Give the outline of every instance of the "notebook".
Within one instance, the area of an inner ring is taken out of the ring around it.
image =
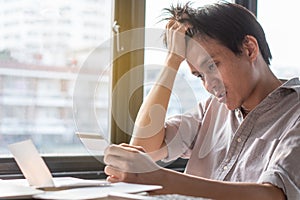
[[[65,177],[53,178],[51,172],[42,158],[39,154],[36,148],[30,139],[20,142],[9,145],[9,149],[14,157],[21,171],[28,182],[30,186],[33,186],[37,188],[63,188],[89,186],[109,186],[110,184],[109,182],[102,180],[90,180],[82,179],[71,177]]]

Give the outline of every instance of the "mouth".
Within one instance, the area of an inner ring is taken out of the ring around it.
[[[218,92],[215,96],[220,103],[226,103],[226,93],[227,95],[226,91],[222,91],[224,92],[219,93]]]

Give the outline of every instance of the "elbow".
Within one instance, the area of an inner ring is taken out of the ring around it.
[[[271,184],[265,184],[268,188],[269,186],[268,194],[267,196],[271,197],[269,198],[267,199],[274,200],[287,200],[286,196],[282,189],[278,187]]]

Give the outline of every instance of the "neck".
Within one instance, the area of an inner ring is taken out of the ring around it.
[[[246,117],[251,110],[248,110],[242,106],[241,107],[240,109],[242,113],[244,118]]]
[[[272,73],[268,66],[266,66],[259,73],[259,77],[260,77],[257,81],[255,87],[254,87],[252,92],[247,99],[242,105],[242,112],[246,115],[253,109],[264,99],[273,91],[277,88],[282,84],[280,80]]]

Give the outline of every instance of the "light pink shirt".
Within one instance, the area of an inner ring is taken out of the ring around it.
[[[300,199],[300,100],[300,83],[298,77],[288,81],[270,94],[253,110],[243,119],[242,112],[238,109],[232,111],[228,110],[224,104],[220,104],[215,98],[209,98],[204,105],[200,104],[198,109],[193,113],[189,113],[172,117],[166,122],[166,136],[165,140],[168,148],[168,157],[163,160],[168,161],[173,160],[181,156],[190,158],[186,168],[186,173],[212,179],[239,182],[256,182],[260,183],[267,182],[282,188],[289,199]]]

